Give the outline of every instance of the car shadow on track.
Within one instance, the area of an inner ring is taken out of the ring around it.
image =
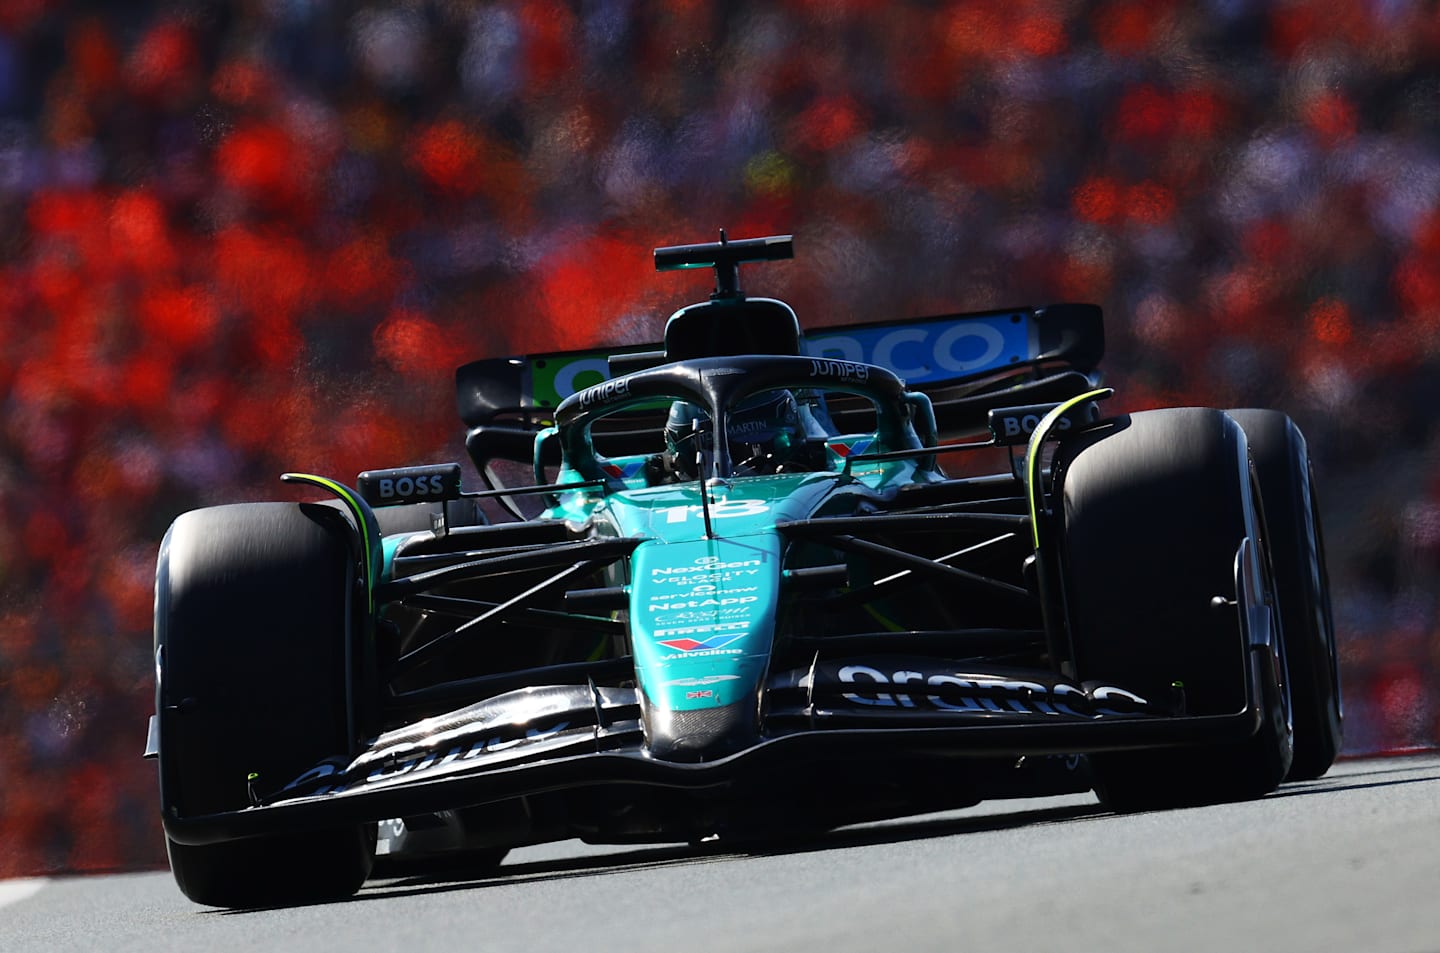
[[[849,828],[796,838],[747,839],[739,843],[717,839],[691,845],[617,848],[616,852],[509,864],[481,872],[457,868],[388,880],[373,880],[354,900],[363,901],[497,886],[607,875],[612,873],[734,861],[754,856],[767,856],[835,850],[1080,820],[1109,813],[1097,803],[1073,806],[1007,812],[981,816],[934,816]]]
[[[457,865],[424,868],[423,872],[377,871],[377,875],[353,900],[366,901],[499,886],[602,876],[615,873],[728,862],[754,857],[818,852],[1052,824],[1111,818],[1115,814],[1097,802],[1031,809],[1006,810],[1004,801],[993,801],[994,813],[932,815],[853,826],[801,837],[735,840],[714,839],[691,845],[652,845],[618,846],[611,852],[506,864],[481,870]],[[1366,770],[1337,773],[1319,780],[1287,784],[1268,798],[1299,797],[1352,790],[1440,781],[1440,764],[1430,761],[1408,764],[1401,762]]]
[[[1414,770],[1391,770],[1357,773],[1335,778],[1325,778],[1283,786],[1277,791],[1270,794],[1266,798],[1303,797],[1313,795],[1389,787],[1421,783],[1432,783],[1440,781],[1440,767],[1432,766],[1419,776],[1397,777],[1369,780],[1383,775],[1414,774]]]

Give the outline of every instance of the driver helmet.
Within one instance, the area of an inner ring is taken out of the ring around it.
[[[798,404],[792,392],[786,389],[776,389],[749,397],[734,406],[728,414],[726,430],[734,476],[774,473],[795,457],[805,440],[805,429]],[[705,409],[687,401],[677,401],[672,404],[665,428],[666,449],[673,469],[688,479],[695,479],[708,468],[713,439],[710,418]]]

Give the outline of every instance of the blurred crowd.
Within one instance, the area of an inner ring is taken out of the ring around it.
[[[797,260],[745,273],[747,288],[792,301],[805,324],[853,322],[1060,300],[1097,301],[1107,309],[1107,376],[1124,410],[1174,403],[1283,408],[1307,431],[1320,483],[1343,660],[1348,752],[1432,745],[1440,728],[1440,150],[1440,17],[1422,0],[493,0],[5,1],[0,18],[0,876],[163,864],[152,765],[139,759],[153,702],[151,620],[156,545],[177,513],[208,503],[291,496],[276,475],[294,467],[347,479],[364,468],[464,458],[451,372],[467,358],[658,338],[668,313],[710,290],[706,273],[655,275],[652,246],[794,232]]]

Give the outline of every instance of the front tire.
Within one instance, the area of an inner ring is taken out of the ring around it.
[[[1269,538],[1278,604],[1286,638],[1287,672],[1293,696],[1295,731],[1295,755],[1288,777],[1292,780],[1311,780],[1323,776],[1333,764],[1343,744],[1343,717],[1330,592],[1313,476],[1304,437],[1288,415],[1272,410],[1246,409],[1228,411],[1245,431],[1257,472]]]
[[[1261,671],[1262,709],[1258,731],[1244,742],[1100,753],[1091,758],[1098,796],[1111,809],[1129,811],[1248,799],[1273,791],[1286,775],[1293,753],[1288,708],[1275,657],[1281,653],[1278,631],[1266,650],[1245,647],[1235,575],[1237,553],[1247,536],[1258,547],[1261,538],[1244,433],[1221,411],[1198,408],[1147,411],[1117,419],[1062,445],[1057,458],[1064,512],[1062,552],[1066,597],[1078,677],[1118,686],[1155,700],[1183,690],[1187,715],[1220,715],[1241,711],[1248,697],[1245,674],[1255,665]]]
[[[195,903],[227,908],[249,908],[293,905],[341,900],[353,895],[368,877],[375,859],[376,829],[374,824],[280,836],[269,836],[197,846],[178,843],[167,837],[167,853],[173,875],[182,892]]]
[[[166,534],[157,569],[155,636],[159,677],[156,706],[160,722],[159,755],[163,820],[240,810],[249,805],[251,789],[276,790],[324,758],[351,753],[354,743],[347,705],[354,631],[352,605],[358,585],[345,521],[332,507],[286,503],[255,503],[202,509],[181,515]],[[353,895],[368,875],[374,854],[374,825],[348,827],[200,845],[180,843],[167,835],[169,857],[176,882],[189,899],[212,906],[247,907],[321,901]]]

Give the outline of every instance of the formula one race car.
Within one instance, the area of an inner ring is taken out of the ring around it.
[[[509,848],[575,837],[597,843],[760,841],[822,833],[839,825],[971,805],[984,798],[1088,791],[1119,812],[1252,798],[1328,770],[1341,742],[1341,709],[1323,549],[1305,439],[1276,411],[1176,408],[1105,417],[1094,372],[1104,346],[1099,308],[1069,304],[802,331],[788,305],[740,291],[740,264],[791,257],[790,237],[727,241],[656,249],[657,269],[714,268],[716,292],[670,317],[662,345],[476,361],[457,371],[459,409],[483,490],[465,491],[459,463],[362,472],[355,486],[301,473],[283,479],[326,490],[326,501],[247,503],[186,512],[169,529],[158,559],[156,614],[157,699],[146,754],[158,757],[163,820],[173,872],[184,894],[205,905],[250,906],[349,896],[369,877],[378,842],[393,856],[496,865]],[[504,468],[532,470],[534,485],[504,486]],[[479,502],[517,517],[487,521]]]

